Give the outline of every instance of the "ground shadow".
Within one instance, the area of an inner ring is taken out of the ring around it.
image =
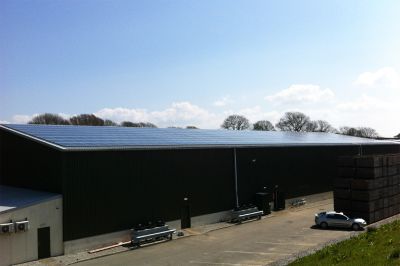
[[[327,229],[323,229],[319,226],[317,225],[313,225],[309,228],[311,229],[325,231],[329,230],[332,231],[355,231],[351,228],[334,227],[328,227]],[[362,228],[358,231],[362,231],[365,229],[363,228]]]

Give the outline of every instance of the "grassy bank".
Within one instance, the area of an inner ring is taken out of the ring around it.
[[[380,228],[368,228],[366,232],[350,239],[327,247],[311,255],[298,259],[289,265],[400,265],[400,221],[396,221],[389,224],[381,226]]]

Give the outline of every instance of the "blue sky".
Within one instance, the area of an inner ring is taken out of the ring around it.
[[[36,114],[46,112],[58,113],[67,116],[82,113],[94,113],[102,117],[116,120],[149,121],[161,127],[194,125],[204,128],[218,128],[226,116],[233,113],[245,115],[252,123],[265,118],[275,123],[285,111],[302,111],[314,119],[325,119],[335,126],[371,126],[382,135],[391,136],[400,132],[399,106],[400,92],[400,1],[194,1],[98,1],[81,0],[61,1],[47,0],[27,1],[1,0],[0,5],[0,122],[24,123]]]

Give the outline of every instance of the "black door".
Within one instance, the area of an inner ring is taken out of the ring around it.
[[[190,210],[190,206],[189,204],[185,204],[182,206],[181,213],[181,228],[183,229],[192,227],[191,226],[191,221]]]
[[[38,259],[47,258],[51,256],[50,251],[50,227],[45,227],[43,228],[38,228],[37,234],[38,236]]]

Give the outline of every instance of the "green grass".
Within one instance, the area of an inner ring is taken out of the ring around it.
[[[400,265],[400,221],[396,221],[389,224],[384,225],[377,229],[372,227],[367,229],[366,232],[352,238],[330,246],[326,247],[319,251],[309,256],[298,259],[289,265]]]

